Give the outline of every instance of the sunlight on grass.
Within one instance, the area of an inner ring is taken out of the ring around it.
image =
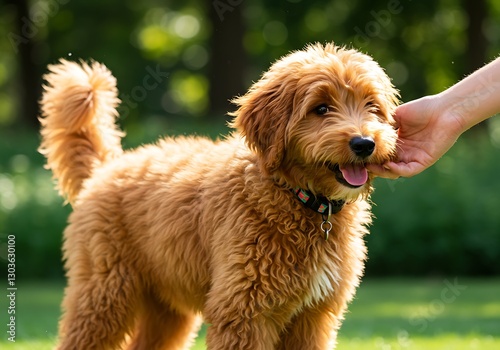
[[[365,339],[356,338],[352,339],[340,339],[336,350],[362,350],[369,349],[392,350],[400,349],[417,350],[461,350],[482,349],[489,350],[500,349],[500,338],[494,338],[491,336],[484,337],[471,335],[472,336],[442,335],[438,337],[418,337],[414,338],[401,335],[393,337],[380,337],[376,336]]]
[[[500,349],[500,313],[494,313],[500,305],[498,293],[500,281],[496,280],[489,281],[449,278],[451,279],[419,280],[369,280],[362,282],[356,298],[351,305],[345,321],[340,331],[338,350],[368,349],[392,350],[397,349],[454,349]]]
[[[376,336],[362,339],[361,338],[347,339],[340,338],[338,343],[337,350],[371,350],[375,349],[386,350],[395,350],[399,349],[416,350],[475,350],[495,350],[500,349],[500,339],[489,336],[485,337],[467,336],[463,337],[452,335],[445,335],[445,336],[426,338],[412,338],[408,339],[399,337],[385,338]],[[52,350],[56,344],[55,340],[50,340],[42,341],[34,340],[32,341],[23,341],[7,344],[0,342],[2,350]],[[204,340],[200,339],[192,348],[192,350],[206,350]]]
[[[4,343],[0,341],[1,350],[52,350],[56,346],[56,342],[54,338],[54,340],[41,340],[21,341],[17,341],[14,343]]]

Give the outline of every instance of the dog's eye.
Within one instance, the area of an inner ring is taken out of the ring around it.
[[[325,104],[321,104],[315,108],[315,113],[318,115],[323,115],[329,112],[330,111],[329,107]]]
[[[374,102],[370,101],[365,104],[365,108],[370,109],[368,110],[376,111],[374,112],[378,111],[378,107]]]

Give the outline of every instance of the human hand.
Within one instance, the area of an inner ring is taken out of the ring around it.
[[[397,160],[380,165],[371,164],[366,167],[377,176],[388,178],[409,177],[416,175],[432,165],[450,149],[464,130],[464,126],[461,117],[440,108],[442,104],[439,95],[425,97],[403,104],[397,108],[394,116],[398,128]]]
[[[399,128],[398,135],[397,160],[381,165],[367,165],[368,169],[378,176],[389,178],[396,178],[400,176],[410,177],[416,175],[432,165],[451,148],[461,134],[471,127],[500,112],[500,57],[493,61],[451,87],[437,95],[427,96],[404,104],[398,107],[394,117]]]

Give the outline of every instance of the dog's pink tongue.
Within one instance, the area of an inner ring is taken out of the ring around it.
[[[352,164],[341,166],[340,165],[340,169],[344,178],[347,182],[353,186],[360,186],[366,183],[368,179],[368,174],[367,170],[364,166],[360,165]]]

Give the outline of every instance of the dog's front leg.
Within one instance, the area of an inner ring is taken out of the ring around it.
[[[230,321],[226,320],[220,320],[214,321],[208,326],[206,341],[208,350],[274,350],[278,337],[278,333],[276,330],[276,326],[267,320],[261,317],[251,319],[245,318]]]
[[[206,341],[208,350],[274,350],[279,337],[279,330],[283,329],[283,324],[278,324],[277,318],[270,316],[272,312],[268,306],[263,306],[255,287],[247,281],[239,280],[233,275],[221,279],[227,282],[213,286],[208,296],[203,313],[208,326]]]
[[[330,350],[335,348],[337,332],[340,322],[339,317],[324,307],[306,308],[300,313],[295,316],[285,330],[281,334],[278,345],[276,347],[277,350]]]

